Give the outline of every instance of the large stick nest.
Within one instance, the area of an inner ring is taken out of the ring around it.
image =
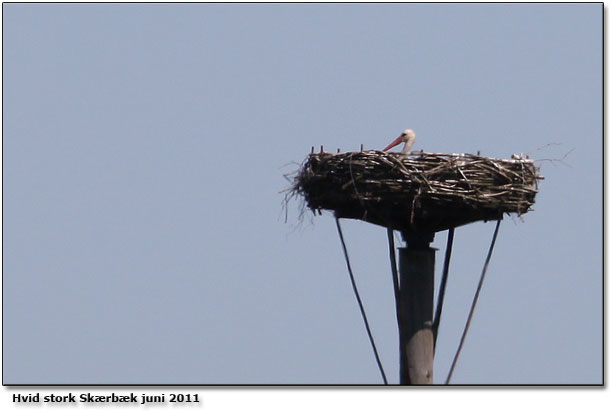
[[[480,220],[498,220],[506,213],[523,214],[531,210],[538,188],[537,180],[542,179],[533,160],[515,155],[510,159],[497,159],[468,154],[415,153],[407,155],[377,151],[334,153],[323,152],[310,154],[294,178],[292,193],[302,195],[311,211],[331,210],[339,217],[359,219],[406,232],[435,232]]]

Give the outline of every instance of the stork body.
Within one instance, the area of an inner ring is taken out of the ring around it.
[[[402,134],[385,148],[384,147],[383,151],[387,151],[390,149],[403,142],[405,144],[400,154],[407,155],[410,151],[410,150],[414,143],[416,138],[416,135],[414,131],[410,129],[405,129]]]

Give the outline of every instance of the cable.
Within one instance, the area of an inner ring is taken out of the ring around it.
[[[389,251],[393,286],[395,298],[396,317],[397,321],[399,337],[399,351],[400,364],[406,364],[406,360],[405,357],[406,353],[404,349],[405,343],[405,334],[401,324],[400,297],[400,289],[399,276],[397,270],[396,256],[395,251],[394,232],[391,228],[387,228]]]
[[[399,322],[399,279],[397,269],[394,240],[393,231],[390,227],[387,231],[388,236],[389,252],[391,266],[392,278],[396,306],[397,318],[398,324]]]
[[[338,217],[336,215],[335,219],[346,262],[349,273],[352,286],[354,293],[356,297],[367,332],[375,357],[377,364],[383,379],[385,385],[388,385],[387,379],[381,363],[375,343],[372,335],[362,302],[360,298],[354,277],[352,271],[343,235]]]
[[[488,265],[490,261],[492,253],[496,240],[501,220],[497,220],[497,224],[495,229],[490,247],[488,253],[480,278],[478,285],[470,310],[468,317],[458,348],[456,352],[445,383],[447,385],[450,381],[459,355],[463,346],[465,339],[467,333],[472,319],[475,307],[478,300]]]
[[[449,229],[445,255],[443,272],[441,281],[440,288],[436,310],[434,320],[432,327],[433,334],[434,340],[434,350],[436,347],[436,343],[438,334],[438,330],[442,311],[449,268],[449,266],[452,249],[454,233],[454,229],[453,227]]]

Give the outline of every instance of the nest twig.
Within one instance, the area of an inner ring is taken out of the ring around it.
[[[496,220],[502,218],[503,213],[523,214],[531,210],[538,188],[537,180],[542,179],[533,160],[514,155],[512,159],[497,159],[468,154],[417,153],[406,156],[400,154],[377,151],[334,153],[323,152],[310,154],[293,180],[292,195],[303,195],[309,208],[314,211],[331,210],[339,217],[356,218],[402,231],[433,232],[480,220]]]

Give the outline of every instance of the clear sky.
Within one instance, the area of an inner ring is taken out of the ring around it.
[[[314,145],[336,150],[381,149],[407,127],[417,131],[416,150],[475,153],[504,158],[523,152],[538,160],[544,178],[532,214],[504,219],[482,294],[453,382],[463,384],[589,384],[602,382],[602,4],[355,4],[351,5],[91,4],[3,4],[3,374],[5,384],[167,384],[377,384],[381,381],[352,291],[331,214],[299,220],[299,202],[291,203],[285,224],[281,191],[290,185],[282,175],[295,170]],[[385,228],[347,220],[343,225],[356,277],[389,380],[398,383],[398,344]],[[461,333],[495,224],[476,223],[457,229],[435,364],[435,382],[443,382]],[[446,232],[436,234],[438,285]],[[564,162],[542,161],[561,158],[571,150]]]

